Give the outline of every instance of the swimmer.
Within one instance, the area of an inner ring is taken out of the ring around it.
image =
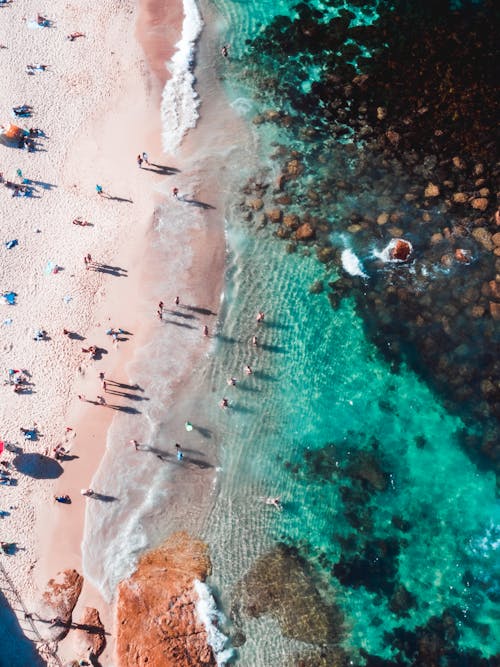
[[[256,317],[256,321],[259,323],[264,321],[265,315],[263,311],[259,311]]]
[[[275,507],[278,511],[282,511],[283,508],[281,502],[281,497],[279,496],[277,497],[271,497],[263,498],[264,503],[271,506]]]
[[[253,374],[253,372],[252,368],[248,365],[246,365],[244,371],[245,369],[245,374],[249,375]]]
[[[230,386],[236,386],[237,380],[235,379],[237,378],[231,377],[227,379],[227,384]]]
[[[221,53],[224,58],[228,58],[228,45],[223,45],[221,49]]]
[[[224,397],[220,400],[219,406],[224,409],[229,407],[228,399]]]
[[[252,345],[256,347],[258,346],[258,340],[257,336],[253,336],[252,339]]]
[[[91,497],[95,495],[95,493],[92,489],[88,488],[86,489],[81,489],[81,495],[89,497]]]

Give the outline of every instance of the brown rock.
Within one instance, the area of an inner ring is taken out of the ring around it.
[[[495,280],[491,280],[488,284],[489,286],[491,297],[496,300],[500,301],[500,283],[499,283]]]
[[[83,577],[75,570],[69,569],[58,573],[55,578],[49,580],[47,588],[42,597],[44,608],[43,613],[46,617],[57,619],[58,622],[54,624],[50,630],[49,635],[54,638],[61,639],[68,633],[72,618],[72,613],[80,595],[83,584]]]
[[[389,141],[392,145],[397,146],[399,142],[401,137],[399,133],[393,130],[389,130],[386,132],[386,136]]]
[[[301,174],[303,170],[303,167],[299,161],[299,160],[295,159],[290,161],[287,165],[287,171],[288,175],[295,177]]]
[[[283,635],[310,644],[336,643],[342,637],[342,614],[335,605],[326,603],[317,590],[312,579],[309,575],[306,564],[295,550],[279,545],[255,561],[251,568],[237,585],[233,594],[232,606],[237,609],[237,613],[253,618],[270,615],[276,619]]]
[[[275,198],[275,202],[278,204],[286,206],[291,204],[292,200],[291,196],[288,194],[284,194]]]
[[[278,190],[282,191],[284,187],[287,179],[285,174],[279,174],[276,181],[276,186]]]
[[[273,209],[265,212],[268,220],[273,223],[277,223],[281,222],[282,217],[282,213],[281,209]]]
[[[426,211],[422,213],[422,220],[425,222],[430,222],[431,220],[431,215]]]
[[[146,665],[162,667],[182,667],[194,665],[198,667],[214,667],[216,663],[213,653],[208,644],[206,630],[198,618],[195,609],[197,597],[193,584],[195,579],[203,581],[210,572],[210,564],[207,545],[182,531],[171,535],[163,545],[147,553],[142,557],[134,574],[119,584],[116,617],[117,636],[116,643],[116,667],[134,667]]]
[[[487,251],[492,251],[494,247],[492,240],[492,236],[486,228],[480,227],[472,230],[472,235],[476,241],[482,245]]]
[[[283,225],[288,228],[291,229],[296,229],[299,227],[300,221],[299,217],[295,214],[286,214],[283,218]]]
[[[308,190],[307,195],[310,200],[314,202],[318,202],[320,200],[320,196],[319,193],[314,190]]]
[[[303,223],[297,230],[294,237],[298,240],[309,240],[314,238],[315,234],[314,230],[309,223]]]
[[[362,230],[362,225],[358,223],[353,223],[347,227],[347,231],[350,233],[355,234]]]
[[[321,248],[317,248],[316,252],[318,260],[323,263],[327,263],[333,259],[336,250],[332,247],[323,247]]]
[[[452,265],[453,261],[452,255],[446,254],[441,257],[441,264],[446,267],[450,267]]]
[[[470,254],[467,250],[458,248],[455,251],[454,255],[456,260],[463,263],[470,263]]]
[[[378,121],[379,120],[383,120],[386,116],[387,115],[387,111],[385,107],[377,107],[376,112]]]
[[[500,232],[496,232],[498,233],[493,234],[491,238],[491,240],[496,247],[500,247]]]
[[[389,214],[387,213],[381,213],[377,218],[377,224],[383,226],[381,225],[385,225],[389,220]]]
[[[391,259],[403,261],[407,260],[411,253],[412,249],[411,244],[403,239],[396,239],[394,246],[390,249],[390,255]]]
[[[440,190],[438,186],[432,183],[429,183],[425,189],[424,194],[425,198],[430,198],[439,196],[440,192]]]
[[[489,188],[485,187],[482,187],[479,191],[480,196],[483,197],[487,197],[490,195],[490,191]]]
[[[456,168],[460,170],[465,170],[466,166],[465,162],[459,157],[457,156],[452,158],[452,162],[455,167]]]
[[[462,192],[458,192],[453,194],[452,198],[453,202],[458,204],[462,204],[467,202],[468,198],[467,194]]]
[[[476,319],[480,318],[484,315],[485,311],[485,310],[484,306],[478,305],[474,305],[471,311],[472,316]]]
[[[489,307],[490,313],[493,319],[497,321],[500,321],[500,303],[498,303],[490,301],[489,303]]]
[[[79,626],[76,630],[76,641],[78,650],[87,658],[90,654],[97,657],[101,654],[105,647],[106,641],[104,627],[99,617],[99,613],[96,609],[89,607],[85,607]]]
[[[263,208],[264,204],[262,199],[258,198],[254,199],[249,202],[250,207],[254,210],[260,210]]]
[[[484,172],[484,168],[483,164],[479,163],[475,165],[473,171],[474,171],[474,175],[479,176],[481,176]]]
[[[474,209],[482,211],[486,210],[489,204],[489,200],[485,197],[478,197],[480,198],[475,198],[471,200],[471,205]]]

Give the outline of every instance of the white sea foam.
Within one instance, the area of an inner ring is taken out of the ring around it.
[[[351,249],[348,248],[342,251],[341,258],[342,265],[345,271],[351,275],[355,276],[359,276],[367,278],[369,277],[364,271],[361,261],[359,259]]]
[[[171,61],[167,66],[171,75],[165,86],[162,97],[161,111],[163,128],[163,146],[165,151],[171,154],[178,148],[186,132],[191,128],[195,128],[198,117],[199,98],[194,88],[195,84],[194,69],[196,43],[202,31],[203,22],[195,0],[184,0],[184,16],[181,39],[176,45],[176,51]]]
[[[196,605],[196,611],[199,618],[206,630],[209,644],[212,647],[218,666],[223,667],[234,657],[234,651],[232,648],[227,646],[229,641],[227,637],[217,628],[218,624],[224,621],[224,615],[217,608],[215,600],[209,587],[198,580],[194,580],[194,585],[198,598]]]

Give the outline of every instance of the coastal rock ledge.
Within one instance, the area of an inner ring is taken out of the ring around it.
[[[198,597],[193,585],[195,578],[203,582],[210,571],[211,565],[206,544],[191,537],[186,532],[178,532],[173,534],[159,547],[147,553],[140,559],[136,572],[128,579],[121,582],[118,588],[116,615],[117,638],[116,645],[116,667],[181,667],[194,665],[209,667],[216,665],[215,657],[208,643],[207,634],[203,623],[198,619],[195,608]]]

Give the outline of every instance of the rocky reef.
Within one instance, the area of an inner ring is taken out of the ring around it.
[[[217,664],[211,648],[208,644],[206,629],[197,616],[195,606],[197,598],[193,583],[196,579],[203,582],[210,572],[210,561],[206,544],[191,537],[185,532],[173,534],[160,546],[141,557],[135,574],[119,584],[116,613],[116,667],[140,667],[145,666],[180,667],[193,665],[210,667]]]
[[[254,82],[255,96],[263,109],[254,119],[255,125],[273,124],[284,140],[268,147],[272,168],[264,169],[243,185],[239,214],[243,222],[286,242],[286,252],[314,253],[325,266],[326,284],[316,283],[309,290],[318,295],[325,287],[333,309],[347,296],[353,296],[369,336],[392,364],[407,362],[435,388],[450,411],[458,412],[471,429],[461,442],[473,459],[500,473],[500,327],[500,216],[497,197],[500,187],[496,127],[500,106],[496,80],[495,32],[484,28],[499,19],[499,5],[488,0],[452,9],[449,2],[405,2],[396,0],[378,4],[379,18],[370,25],[360,25],[352,12],[340,8],[333,18],[329,6],[320,11],[300,2],[294,18],[279,16],[253,41],[240,71]],[[340,258],[346,247],[361,260],[352,274],[347,273]],[[320,74],[311,82],[309,73],[316,66]]]

